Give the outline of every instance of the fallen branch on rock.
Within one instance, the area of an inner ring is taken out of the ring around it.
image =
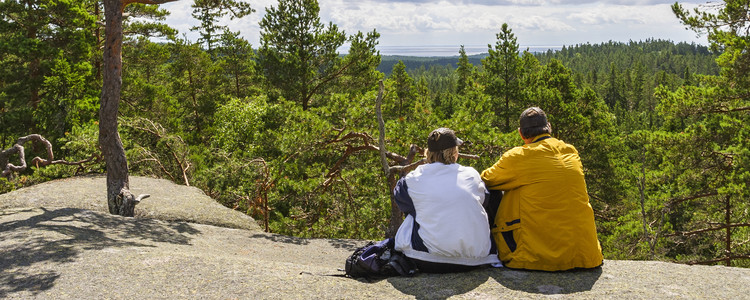
[[[83,167],[85,163],[100,160],[100,155],[94,154],[87,159],[75,162],[71,162],[64,160],[54,160],[54,154],[52,148],[52,144],[45,138],[38,134],[32,134],[30,135],[19,138],[11,148],[4,150],[0,153],[0,167],[3,167],[0,177],[9,177],[11,174],[21,172],[27,169],[28,166],[26,162],[24,145],[29,141],[43,144],[47,153],[47,159],[42,158],[37,156],[32,159],[31,164],[38,168],[56,164],[69,165],[74,165],[79,166],[79,169]],[[19,156],[20,165],[15,165],[10,162],[10,157],[16,154]]]

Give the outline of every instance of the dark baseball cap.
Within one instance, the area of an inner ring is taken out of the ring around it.
[[[457,138],[454,131],[450,129],[446,128],[439,128],[434,130],[429,134],[427,142],[428,150],[433,152],[445,150],[454,147],[462,145],[463,143],[462,139]]]
[[[538,107],[530,107],[523,112],[520,117],[520,128],[524,129],[537,128],[542,128],[548,126],[548,122],[547,117],[545,112]]]

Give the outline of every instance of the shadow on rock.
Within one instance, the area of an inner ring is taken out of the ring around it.
[[[250,237],[253,238],[263,238],[275,242],[292,244],[299,245],[306,245],[310,243],[307,239],[297,237],[266,233],[258,233],[260,234],[255,234]]]
[[[420,273],[412,277],[391,277],[387,279],[390,284],[400,292],[414,296],[417,299],[446,299],[452,296],[469,293],[488,280],[492,271],[489,267],[462,273],[436,274]]]
[[[330,245],[334,247],[335,248],[345,249],[346,250],[353,251],[360,247],[364,246],[367,242],[353,240],[339,239],[330,239],[329,241]]]
[[[7,294],[25,291],[30,291],[35,294],[42,291],[47,290],[53,287],[54,283],[60,276],[57,272],[49,271],[51,272],[43,272],[34,274],[30,274],[26,272],[20,271],[10,274],[0,274],[0,283],[3,283],[0,287],[0,297],[4,298]]]
[[[126,218],[87,210],[67,208],[51,210],[40,208],[23,210],[5,210],[0,215],[0,299],[13,292],[28,291],[36,294],[52,287],[56,279],[60,276],[55,270],[54,264],[62,264],[74,261],[79,254],[87,250],[100,250],[105,248],[144,247],[154,247],[153,242],[187,245],[191,239],[187,234],[199,234],[198,230],[185,223],[167,223],[149,219]]]
[[[602,268],[599,267],[591,269],[579,269],[568,271],[554,272],[518,270],[513,270],[505,268],[496,269],[491,273],[491,277],[501,285],[509,289],[530,293],[547,295],[566,294],[590,291],[602,274]]]

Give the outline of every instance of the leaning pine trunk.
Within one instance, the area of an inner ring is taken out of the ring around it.
[[[403,220],[403,213],[398,206],[394,197],[393,190],[396,184],[395,174],[391,172],[386,158],[385,139],[385,128],[381,108],[384,90],[384,84],[382,80],[379,83],[379,92],[376,99],[376,113],[379,126],[379,136],[378,143],[381,163],[383,168],[384,174],[388,181],[391,209],[391,213],[388,226],[386,229],[385,236],[390,238],[395,236]]]
[[[104,0],[104,5],[106,22],[105,29],[105,41],[103,53],[103,83],[100,110],[99,131],[99,142],[106,163],[107,181],[107,192],[108,206],[110,213],[125,216],[133,216],[136,202],[129,190],[128,167],[124,149],[118,131],[118,125],[117,116],[121,90],[122,50],[122,18],[122,12],[123,4],[121,0]]]

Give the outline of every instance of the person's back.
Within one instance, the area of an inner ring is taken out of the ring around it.
[[[486,191],[484,184],[476,170],[456,163],[458,156],[458,146],[462,143],[449,128],[439,128],[432,132],[428,138],[428,149],[425,154],[428,164],[422,165],[399,180],[394,190],[394,197],[400,209],[407,215],[395,236],[395,249],[402,252],[413,261],[421,272],[440,273],[470,270],[478,266],[499,262],[498,258],[493,252],[487,215],[483,207]]]
[[[482,172],[482,177],[488,189],[505,191],[495,221],[493,236],[497,244],[500,258],[507,267],[514,268],[553,271],[577,268],[591,268],[601,265],[602,261],[601,249],[597,238],[593,212],[587,194],[582,165],[577,150],[572,146],[550,136],[548,129],[527,139],[521,134],[526,142],[524,146],[516,147],[505,153],[496,164]]]
[[[412,229],[400,232],[411,234],[397,235],[397,245],[411,245],[402,250],[409,257],[437,262],[470,264],[476,261],[483,263],[491,246],[488,222],[482,204],[484,193],[484,187],[477,171],[472,168],[454,164],[431,163],[419,167],[404,178],[402,186],[408,186],[408,192],[413,204],[415,213],[404,221],[410,226],[409,222],[417,223],[419,238],[423,242],[420,246],[412,243]],[[400,194],[399,199],[407,196]]]

